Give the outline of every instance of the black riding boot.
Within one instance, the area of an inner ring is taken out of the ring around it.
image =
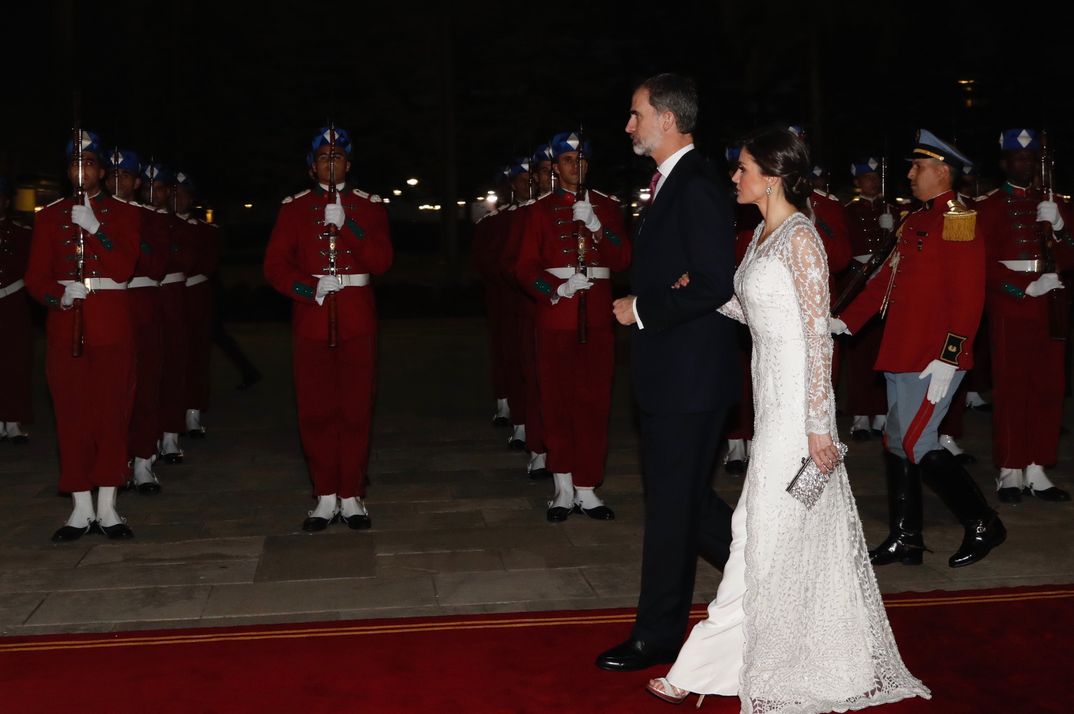
[[[1006,530],[995,511],[989,506],[978,486],[954,456],[944,448],[928,452],[921,460],[921,470],[925,481],[938,495],[963,526],[965,531],[961,546],[949,560],[950,567],[962,567],[981,560],[994,548],[1003,543],[1006,537]]]
[[[886,470],[889,508],[889,536],[876,548],[869,552],[872,565],[883,565],[898,562],[908,565],[920,565],[922,561],[922,551],[925,550],[922,533],[922,497],[920,473],[917,466],[909,463],[904,459],[885,450],[884,454]]]

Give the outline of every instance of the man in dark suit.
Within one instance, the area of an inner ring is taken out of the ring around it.
[[[723,188],[727,178],[694,150],[692,133],[697,117],[697,90],[690,79],[664,73],[644,81],[634,93],[627,128],[636,154],[652,157],[658,165],[636,235],[631,281],[634,294],[616,301],[612,307],[620,325],[633,325],[632,368],[634,389],[640,411],[646,512],[641,590],[636,621],[629,639],[598,656],[597,667],[618,671],[630,671],[673,661],[685,636],[698,552],[720,567],[727,561],[731,536],[731,508],[708,487],[725,415],[741,393],[735,324],[715,311],[733,295],[734,243],[731,203]],[[676,290],[671,287],[683,273],[689,273],[689,284]]]

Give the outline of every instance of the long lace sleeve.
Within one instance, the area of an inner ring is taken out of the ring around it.
[[[833,344],[829,329],[830,296],[827,260],[821,238],[813,226],[804,222],[790,230],[786,259],[793,278],[805,340],[806,360],[806,433],[829,434],[832,429],[831,373]]]
[[[735,320],[746,325],[747,321],[742,306],[737,296],[732,296],[729,300],[717,309],[718,313]]]

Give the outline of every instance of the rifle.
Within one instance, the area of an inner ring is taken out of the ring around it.
[[[587,230],[581,221],[575,221],[573,236],[577,245],[576,266],[576,273],[588,275],[586,262],[587,246]],[[579,344],[586,344],[588,340],[587,297],[587,291],[583,290],[578,293],[577,339]],[[583,165],[585,161],[583,135],[579,127],[578,138],[577,167],[578,171],[578,184],[575,196],[576,201],[585,201],[588,192],[585,186],[585,179]]]
[[[73,205],[85,203],[85,173],[82,149],[82,130],[80,122],[80,98],[76,92],[74,100],[74,125],[72,131],[72,148],[77,166],[77,182],[74,188]],[[84,345],[83,299],[74,299],[72,303],[72,357],[82,357]],[[76,269],[75,280],[80,283],[84,280],[85,261],[84,257],[85,245],[85,233],[79,226],[76,241]]]
[[[906,218],[905,216],[884,238],[878,249],[873,252],[868,262],[863,265],[861,270],[855,271],[832,308],[831,314],[837,316],[846,309],[863,288],[870,278],[878,272],[881,267],[896,249],[899,238],[899,231]]]
[[[1063,295],[1059,290],[1053,290],[1048,293],[1049,323],[1049,337],[1054,340],[1065,340],[1067,336]],[[1054,201],[1054,193],[1052,181],[1053,163],[1046,132],[1042,130],[1040,138],[1040,183],[1042,191],[1047,200]],[[1056,261],[1052,247],[1055,240],[1053,226],[1049,223],[1043,223],[1038,226],[1042,263],[1042,273],[1057,273]]]
[[[335,170],[336,148],[336,137],[334,125],[329,121],[329,183],[328,198],[330,203],[335,203],[337,194]],[[329,293],[325,298],[328,310],[328,347],[333,348],[337,347],[338,337],[338,310],[335,298],[335,293]],[[337,246],[338,228],[332,223],[327,223],[324,236],[328,241],[328,271],[330,275],[338,279],[337,264]]]

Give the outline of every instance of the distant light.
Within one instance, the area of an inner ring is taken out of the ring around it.
[[[462,207],[466,205],[466,202],[462,200],[458,200],[460,201],[457,201],[457,206]]]
[[[244,208],[249,209],[253,207],[253,204],[251,203],[244,203],[243,206]]]
[[[422,204],[418,206],[418,210],[434,210],[433,206],[429,204]]]
[[[643,202],[648,202],[650,199],[650,191],[647,189],[642,189],[639,193],[639,200]]]
[[[957,80],[957,83],[961,85],[971,85],[975,84],[975,80],[971,79],[959,79],[961,80]]]
[[[213,213],[214,213],[212,208],[205,208],[205,222],[211,224],[213,221]]]
[[[40,206],[38,205],[33,208],[35,213],[40,211],[43,210],[44,206]]]
[[[382,202],[386,204],[388,204],[391,202],[390,199],[385,197],[386,198],[382,198]]]
[[[483,195],[479,195],[481,196],[477,196],[475,200],[480,201],[486,200],[487,196]]]
[[[498,199],[497,195],[494,191],[490,191],[485,198],[486,201],[490,203],[495,203]]]
[[[402,190],[398,189],[393,189],[391,193],[395,196],[401,196],[402,194]]]
[[[633,202],[630,204],[632,208],[637,208],[638,206],[638,202]]]
[[[437,211],[441,210],[441,205],[439,204],[437,204],[433,206],[433,210],[437,210]]]
[[[418,185],[419,181],[417,178],[410,178],[406,180],[406,184],[413,187]]]

